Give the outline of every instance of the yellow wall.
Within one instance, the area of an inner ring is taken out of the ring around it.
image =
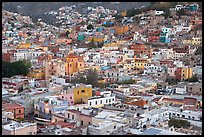
[[[110,43],[108,44],[104,44],[105,47],[116,47],[120,45],[116,43]]]
[[[202,41],[202,38],[198,37],[194,37],[196,38],[192,38],[191,43],[191,44],[196,45],[198,45],[202,43],[201,39]]]
[[[40,48],[44,50],[44,51],[48,51],[48,47],[46,46],[40,46],[37,48]]]
[[[74,102],[75,104],[80,103],[81,103],[81,100],[85,100],[90,97],[92,97],[92,87],[87,87],[82,86],[74,88]],[[80,91],[84,90],[85,92],[84,93]]]
[[[78,58],[66,58],[66,72],[70,73],[68,74],[74,74],[72,73],[77,72],[82,68],[84,68],[85,63],[83,61],[79,61]]]
[[[34,69],[29,72],[28,76],[31,77],[38,79],[43,79],[45,76],[45,72],[44,68],[39,68],[41,69]]]
[[[182,71],[182,75],[183,79],[188,79],[192,77],[192,68],[183,68]],[[183,75],[184,73],[184,77]]]
[[[139,70],[144,70],[145,65],[147,65],[147,63],[135,62],[135,67],[141,69]]]
[[[31,44],[32,43],[28,43],[24,44],[20,44],[19,46],[16,47],[19,48],[28,48],[26,49],[30,48]]]
[[[93,38],[94,43],[95,42],[103,42],[103,37],[99,38],[95,38],[97,37],[91,38],[92,37],[88,38],[88,42],[89,40],[91,42]]]
[[[135,67],[141,69],[139,70],[144,70],[144,69],[148,62],[149,64],[151,61],[151,59],[145,59],[135,58],[134,63],[135,61]]]

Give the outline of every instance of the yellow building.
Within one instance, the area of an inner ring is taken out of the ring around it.
[[[31,70],[30,71],[28,75],[30,77],[38,79],[44,79],[45,77],[45,68],[35,68]]]
[[[149,58],[138,58],[134,57],[135,64],[135,68],[140,70],[144,70],[144,69],[148,62],[149,64],[151,61],[151,59]]]
[[[192,68],[183,68],[182,73],[183,79],[188,79],[192,77]]]
[[[104,47],[118,47],[120,45],[116,43],[110,43],[108,44],[104,44]]]
[[[194,45],[201,45],[202,43],[202,38],[200,37],[193,37],[191,41],[191,44]]]
[[[48,46],[40,46],[36,48],[41,49],[46,52],[47,50],[48,52]]]
[[[92,86],[90,85],[81,85],[77,87],[76,87],[73,89],[74,93],[74,103],[77,104],[85,102],[87,102],[89,97],[92,97]]]
[[[85,63],[82,57],[78,56],[77,57],[74,53],[70,53],[66,58],[65,68],[66,70],[66,75],[71,75],[76,72],[77,72],[81,69],[84,68],[85,64]]]
[[[93,39],[93,42],[100,42],[98,43],[103,42],[104,37],[103,39],[103,37],[91,37],[87,39],[89,40],[87,41],[91,42]]]
[[[18,48],[22,48],[26,49],[30,48],[31,44],[32,43],[27,43],[25,44],[21,44],[16,47]]]
[[[191,78],[193,74],[192,73],[192,68],[188,67],[183,67],[185,68],[177,68],[176,73],[175,71],[176,79],[181,80],[185,80]]]

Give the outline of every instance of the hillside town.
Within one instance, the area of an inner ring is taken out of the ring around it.
[[[108,9],[102,6],[94,7],[83,7],[83,13],[76,12],[77,5],[60,7],[58,11],[51,11],[44,13],[54,17],[58,20],[50,24],[45,23],[44,18],[39,18],[37,22],[33,22],[31,17],[12,12],[2,9],[2,123],[2,135],[202,135],[202,7],[196,2],[183,2],[180,4],[176,4],[168,9],[168,17],[166,11],[153,9],[144,11],[138,14],[131,16],[129,11],[120,11]]]

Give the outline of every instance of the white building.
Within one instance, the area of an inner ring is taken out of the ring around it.
[[[162,75],[159,73],[164,73],[165,71],[163,66],[159,66],[152,64],[148,64],[145,66],[144,73],[145,75],[152,74],[159,76]]]
[[[126,125],[124,124],[123,124],[115,122],[104,120],[106,121],[101,122],[97,124],[93,124],[88,126],[88,134],[91,135],[110,135],[114,133],[115,132],[116,132],[121,129]]]
[[[20,123],[15,121],[11,121],[9,124],[3,125],[2,126],[2,135],[36,135],[37,133],[37,123],[32,123],[28,122]]]
[[[114,104],[116,100],[114,95],[111,95],[111,92],[105,92],[107,93],[102,93],[101,96],[95,96],[88,99],[88,107],[90,107],[101,106],[102,104],[102,106],[106,104]]]

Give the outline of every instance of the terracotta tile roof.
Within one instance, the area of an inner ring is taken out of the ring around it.
[[[23,106],[15,103],[10,104],[12,103],[3,103],[2,106],[3,109],[7,110],[21,108],[25,108]]]
[[[66,122],[58,121],[60,122],[55,122],[50,125],[59,125],[63,128],[64,127],[74,127],[75,124]]]
[[[77,58],[77,57],[74,53],[70,53],[70,55],[69,53],[67,57],[70,58]]]
[[[169,98],[163,98],[162,101],[172,101],[179,102],[183,103],[183,99],[179,99]]]

